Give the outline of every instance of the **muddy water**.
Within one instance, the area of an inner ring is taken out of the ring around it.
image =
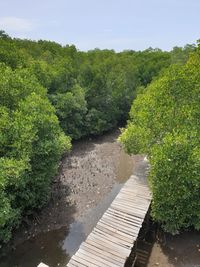
[[[200,232],[193,229],[189,229],[177,235],[173,235],[166,233],[156,224],[151,222],[148,228],[149,230],[144,235],[144,227],[142,235],[138,238],[137,245],[136,253],[138,253],[135,267],[153,267],[157,266],[164,267],[200,267]]]
[[[193,229],[189,229],[191,230],[186,231],[174,236],[163,232],[159,230],[159,235],[157,235],[157,240],[153,242],[151,247],[151,251],[148,262],[146,266],[149,267],[159,266],[166,267],[200,267],[200,232]]]
[[[115,132],[93,140],[82,141],[75,143],[73,152],[64,161],[62,170],[59,179],[60,186],[56,190],[55,197],[57,201],[52,201],[39,217],[40,224],[34,223],[26,231],[20,230],[18,234],[20,238],[16,238],[17,242],[13,250],[0,260],[0,267],[36,267],[41,261],[52,267],[58,266],[62,267],[66,265],[70,258],[78,248],[81,243],[91,231],[117,194],[124,183],[130,176],[137,165],[142,159],[142,157],[130,157],[124,152],[116,141],[119,132]],[[63,190],[67,186],[68,190],[64,190],[71,192],[60,194],[59,190]],[[68,210],[66,207],[69,203],[69,198],[72,203]],[[25,236],[28,231],[28,238]],[[21,235],[23,237],[21,242]]]
[[[51,267],[64,267],[78,248],[81,243],[91,231],[99,219],[115,197],[124,183],[133,171],[139,176],[143,171],[142,156],[130,157],[124,152],[116,141],[119,132],[115,131],[102,137],[94,139],[81,141],[75,143],[72,153],[64,158],[61,172],[55,180],[52,191],[52,198],[48,205],[37,216],[37,220],[30,220],[28,225],[23,226],[15,233],[13,242],[10,244],[13,248],[5,257],[0,259],[0,267],[36,267],[41,261],[47,264]],[[148,237],[147,243],[142,243],[140,247],[148,257],[145,265],[141,265],[138,263],[137,267],[145,266],[149,267],[159,266],[164,267],[200,267],[200,232],[190,230],[177,236],[165,235],[157,236],[156,241],[151,242]]]

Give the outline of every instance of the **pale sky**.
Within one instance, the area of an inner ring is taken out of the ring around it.
[[[175,46],[183,46],[188,43],[195,43],[197,39],[200,39],[200,0],[0,0],[0,28],[6,31],[10,36],[37,40],[40,39],[52,40],[62,44],[74,44],[80,50],[87,50],[96,48],[105,49],[114,49],[118,52],[126,49],[141,50],[151,47],[158,47],[164,50],[169,50]]]

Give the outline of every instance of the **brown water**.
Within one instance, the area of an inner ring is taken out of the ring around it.
[[[124,183],[130,176],[133,171],[142,179],[144,172],[144,164],[141,156],[136,160],[126,154],[115,141],[119,133],[117,132],[89,141],[80,141],[75,144],[74,151],[66,161],[63,167],[67,182],[69,180],[69,187],[72,187],[73,181],[75,181],[73,189],[77,190],[77,186],[83,186],[87,183],[96,182],[96,187],[89,185],[83,190],[74,193],[76,204],[77,205],[67,208],[67,203],[61,198],[62,205],[57,213],[53,213],[54,205],[50,205],[48,212],[43,213],[46,214],[50,211],[53,215],[53,223],[62,211],[67,214],[64,218],[64,227],[59,227],[59,229],[52,229],[48,231],[49,225],[41,220],[41,226],[43,233],[36,234],[35,237],[25,238],[25,242],[19,242],[15,249],[7,253],[5,257],[0,259],[0,267],[36,267],[41,261],[47,264],[51,267],[65,267],[71,256],[76,252],[81,243],[91,231],[117,194]],[[164,267],[200,267],[200,232],[190,231],[181,234],[177,236],[166,235],[160,236],[153,242],[141,243],[140,248],[144,251],[148,253],[147,258],[146,265],[140,265],[138,262],[138,267],[153,267],[157,266]],[[65,189],[66,185],[62,184],[59,190]],[[103,181],[103,187],[99,181]],[[74,195],[70,192],[70,198]],[[94,205],[90,203],[95,200]],[[23,235],[21,230],[18,232]],[[58,200],[56,199],[56,206]]]
[[[41,233],[20,244],[13,250],[8,253],[5,257],[0,260],[0,267],[36,267],[41,262],[47,263],[50,267],[54,267],[58,266],[62,267],[66,265],[70,258],[76,251],[80,245],[91,231],[117,194],[124,183],[130,176],[133,172],[134,166],[134,162],[133,158],[129,156],[120,148],[117,152],[119,154],[117,159],[115,173],[114,182],[111,189],[101,200],[98,204],[93,207],[86,210],[82,216],[78,216],[73,222],[68,225],[67,221],[65,226],[57,230],[53,230],[43,233]],[[101,157],[108,157],[110,147],[108,145],[108,151],[106,151],[104,156],[101,151]],[[68,214],[70,222],[75,217],[74,214]],[[115,139],[110,142],[116,142]],[[98,142],[97,140],[98,145],[102,145]]]
[[[150,253],[148,262],[146,266],[149,267],[159,266],[166,267],[200,267],[200,232],[193,229],[183,232],[178,235],[172,236],[174,235],[164,233],[160,231],[162,234],[156,237],[158,237],[152,245],[151,249],[151,253]]]
[[[200,267],[200,232],[193,229],[189,229],[177,235],[172,235],[168,233],[164,233],[155,223],[149,225],[149,230],[144,235],[144,227],[142,233],[137,242],[137,248],[136,253],[138,253],[135,267],[153,267],[157,266],[164,267]]]

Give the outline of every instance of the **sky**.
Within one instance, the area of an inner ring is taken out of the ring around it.
[[[150,47],[157,48],[164,50],[169,50],[176,46],[195,43],[197,39],[200,39],[200,0],[0,0],[0,29],[4,30],[12,37],[31,39],[35,40],[42,39],[55,41],[64,45],[69,44],[73,44],[80,50],[86,51],[94,48],[107,49],[113,49],[116,51],[122,51],[127,49],[136,50],[142,50]]]

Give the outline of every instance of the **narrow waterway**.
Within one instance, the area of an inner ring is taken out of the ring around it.
[[[101,137],[79,141],[74,143],[72,152],[63,159],[59,174],[53,182],[51,198],[47,206],[30,218],[26,218],[20,228],[14,233],[14,237],[6,251],[5,256],[0,259],[0,267],[36,267],[41,261],[47,264],[51,267],[64,267],[78,248],[81,243],[91,231],[99,219],[108,207],[130,175],[137,170],[137,175],[139,175],[143,160],[143,156],[139,156],[130,157],[124,152],[117,141],[119,131],[115,131]],[[200,267],[200,232],[191,230],[176,236],[165,234],[155,234],[153,241],[148,238],[138,243],[139,247],[146,256],[146,264],[142,264],[138,261],[136,267],[152,267],[156,266],[167,267]],[[1,252],[6,250],[1,248]]]
[[[51,267],[59,266],[64,267],[81,243],[91,231],[117,194],[124,183],[130,176],[143,158],[142,156],[131,157],[125,153],[116,140],[120,131],[116,131],[98,138],[80,141],[75,143],[72,152],[64,158],[60,173],[54,182],[52,193],[52,198],[48,206],[43,209],[41,213],[38,213],[36,217],[29,221],[28,225],[23,225],[16,233],[12,245],[13,249],[4,256],[0,261],[0,267],[36,267],[38,263],[43,262],[47,264]]]

